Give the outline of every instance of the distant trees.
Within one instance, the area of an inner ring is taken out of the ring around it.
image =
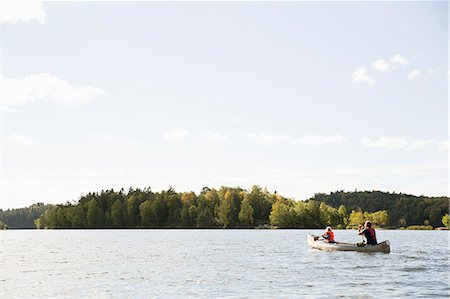
[[[422,225],[427,219],[432,227],[440,227],[442,218],[444,215],[449,213],[449,197],[430,197],[422,196],[418,197],[401,193],[393,193],[376,191],[350,192],[339,191],[328,194],[318,193],[311,199],[323,202],[337,209],[341,205],[345,206],[348,211],[366,211],[370,213],[385,210],[389,216],[386,226],[391,227],[404,227],[412,225]]]
[[[317,194],[311,199],[304,201],[295,201],[254,185],[250,190],[239,188],[222,187],[218,189],[204,187],[198,195],[193,192],[177,192],[171,188],[158,192],[153,192],[150,188],[122,190],[117,191],[109,190],[84,195],[76,202],[59,205],[50,205],[36,204],[24,209],[0,210],[0,221],[10,228],[22,227],[53,228],[229,228],[247,228],[270,224],[272,227],[285,228],[323,228],[328,225],[334,228],[353,228],[369,220],[377,227],[410,227],[415,225],[436,227],[445,224],[448,228],[448,198],[415,197],[410,195],[375,192],[337,192],[329,194]]]
[[[281,228],[323,228],[327,226],[331,226],[335,228],[351,228],[358,227],[359,224],[363,224],[366,220],[370,220],[376,227],[383,227],[387,224],[388,215],[386,211],[379,211],[372,213],[357,211],[352,211],[350,215],[347,214],[345,207],[341,205],[338,210],[326,204],[311,200],[307,202],[295,202],[291,200],[283,200],[276,202],[273,206],[270,216],[270,221],[272,225]]]
[[[37,203],[27,207],[23,208],[13,209],[4,210],[0,209],[0,221],[4,223],[8,228],[35,228],[35,224],[34,221],[41,216],[44,212],[52,207],[52,205],[47,205],[43,203]]]
[[[35,222],[37,228],[165,228],[169,227],[176,228],[210,228],[214,227],[237,228],[246,228],[269,223],[269,217],[274,200],[282,197],[270,193],[255,185],[250,191],[238,188],[223,187],[217,190],[205,187],[198,196],[193,192],[176,193],[172,188],[159,192],[152,192],[150,188],[144,189],[131,189],[126,192],[122,190],[118,192],[111,190],[103,191],[99,193],[90,193],[80,198],[76,204],[69,203],[55,206],[43,213]]]
[[[379,211],[372,213],[357,211],[353,210],[349,216],[349,220],[347,226],[347,228],[354,228],[358,227],[359,224],[363,224],[366,220],[371,222],[373,226],[378,227],[384,227],[387,225],[389,217],[388,214],[389,213],[385,210]]]

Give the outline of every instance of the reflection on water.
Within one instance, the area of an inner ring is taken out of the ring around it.
[[[308,248],[306,241],[307,232],[320,233],[314,230],[76,230],[40,231],[32,230],[14,231],[2,231],[2,298],[46,297],[69,298],[176,298],[196,297],[247,298],[328,297],[379,298],[449,297],[448,231],[378,231],[379,240],[389,239],[391,243],[391,253],[322,252]],[[337,241],[356,242],[360,240],[353,231],[336,230]]]

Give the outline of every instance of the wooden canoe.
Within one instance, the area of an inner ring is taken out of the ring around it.
[[[370,245],[358,246],[357,244],[340,242],[330,243],[326,242],[322,239],[317,240],[317,236],[308,233],[307,239],[308,245],[313,248],[322,250],[337,251],[346,251],[369,252],[377,252],[390,253],[390,245],[389,241],[384,241],[375,245]]]

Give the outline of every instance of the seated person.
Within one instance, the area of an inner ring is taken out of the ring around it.
[[[367,244],[372,245],[376,245],[377,243],[375,229],[371,228],[371,223],[370,221],[366,221],[364,227],[363,231],[361,225],[358,232],[358,235],[364,235]]]
[[[330,226],[328,226],[327,228],[326,226],[326,230],[325,232],[322,236],[327,242],[332,243],[336,243],[334,239],[334,234]]]

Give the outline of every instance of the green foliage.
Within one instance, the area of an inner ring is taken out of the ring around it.
[[[79,204],[75,206],[70,206],[67,211],[67,217],[69,220],[72,228],[86,228],[87,226],[87,220],[86,211],[83,204]],[[55,210],[51,210],[50,221],[46,223],[48,223],[48,227],[51,228],[61,228],[60,224],[58,223],[57,218],[56,219],[52,216]]]
[[[128,223],[127,227],[136,227],[139,223],[139,203],[137,199],[132,195],[126,200],[126,208]]]
[[[238,217],[240,224],[245,227],[250,227],[250,226],[254,221],[253,217],[254,211],[253,207],[250,204],[248,198],[244,198],[244,199],[241,204],[240,213],[239,211]]]
[[[4,210],[0,209],[0,221],[4,223],[9,228],[15,229],[16,228],[35,228],[35,220],[39,218],[45,212],[53,207],[53,205],[46,205],[42,203],[37,203],[25,208],[13,209]]]
[[[341,222],[340,228],[344,228],[347,227],[349,220],[349,215],[348,215],[346,207],[344,205],[340,205],[338,209],[338,213],[340,220],[340,224]]]
[[[371,221],[373,226],[376,227],[385,227],[388,221],[389,217],[389,216],[386,210],[381,211],[377,211],[373,213],[364,212],[364,213],[360,211],[355,211],[353,210],[349,216],[348,221],[347,227],[350,228],[356,228],[361,224],[368,220]]]
[[[291,204],[289,204],[279,201],[278,201],[272,206],[272,210],[269,217],[271,225],[275,227],[282,228],[289,228],[295,226],[295,222],[296,212],[293,208]]]
[[[413,226],[409,226],[405,229],[412,230],[432,230],[434,229],[433,226],[429,225],[411,225]]]
[[[383,211],[378,211],[370,214],[369,219],[375,227],[384,227],[387,225],[389,217],[388,214],[389,213],[385,210],[381,210]]]
[[[371,213],[384,210],[388,213],[389,217],[385,225],[391,227],[411,225],[422,225],[427,219],[432,227],[436,227],[441,225],[441,220],[444,215],[449,213],[449,197],[434,197],[416,196],[399,193],[392,193],[376,191],[350,192],[339,191],[328,194],[316,194],[312,199],[323,202],[335,208],[341,205],[345,206],[347,210],[364,211]]]
[[[99,208],[96,200],[95,199],[91,199],[87,205],[87,224],[89,228],[94,228],[103,227],[103,221],[104,215],[103,211]]]
[[[0,221],[0,230],[7,229],[8,227],[9,226],[4,223],[5,222]]]
[[[172,188],[159,192],[152,192],[151,188],[122,190],[118,191],[108,190],[97,193],[90,193],[80,198],[78,202],[54,206],[45,206],[41,204],[17,211],[0,211],[3,217],[7,213],[12,220],[11,215],[41,209],[39,215],[32,219],[36,228],[216,228],[220,227],[231,228],[252,227],[265,224],[280,228],[322,228],[329,226],[336,228],[352,228],[364,223],[365,220],[370,220],[375,227],[382,227],[399,225],[403,227],[416,224],[410,219],[422,219],[422,223],[433,225],[434,220],[443,208],[440,204],[442,199],[419,198],[403,195],[375,192],[367,192],[318,194],[312,199],[305,201],[295,201],[267,191],[255,185],[249,191],[239,188],[222,187],[218,190],[205,187],[198,195],[193,192],[176,193]],[[412,206],[413,216],[404,206],[419,199],[422,204],[420,212]],[[371,210],[372,208],[385,206],[389,199],[389,204],[387,209]],[[390,207],[394,207],[396,218],[392,217]],[[373,197],[380,196],[379,201],[375,203]],[[10,225],[7,221],[1,219],[5,224]],[[449,218],[439,217],[443,221]],[[400,214],[396,209],[405,212]],[[352,211],[349,215],[347,211]]]
[[[450,228],[449,223],[449,218],[450,220],[449,214],[445,214],[442,218],[442,222],[444,226],[448,229]]]
[[[219,204],[217,213],[218,217],[218,223],[225,228],[232,228],[237,226],[238,222],[238,212],[240,208],[239,191],[230,188],[226,188],[222,187],[219,191]]]
[[[113,227],[120,228],[124,227],[125,221],[124,215],[125,216],[124,206],[121,199],[117,199],[111,207],[111,220]]]
[[[140,211],[140,214],[142,225],[145,228],[150,228],[153,226],[152,219],[152,206],[151,202],[147,200],[148,201],[143,202],[139,207]]]

